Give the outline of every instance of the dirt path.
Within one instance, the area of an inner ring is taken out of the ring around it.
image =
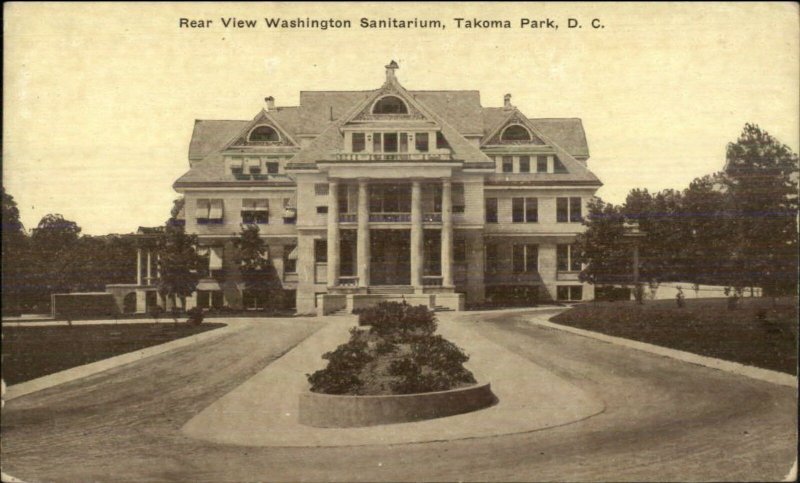
[[[482,480],[781,480],[795,461],[796,391],[646,354],[556,331],[529,326],[519,314],[481,316],[477,328],[482,334],[510,350],[594,392],[608,407],[606,412],[584,422],[548,430],[510,436],[436,443],[350,448],[305,449],[232,447],[192,440],[181,435],[178,428],[205,407],[243,382],[319,327],[319,319],[270,320],[242,332],[149,359],[130,366],[11,401],[2,414],[2,471],[28,481],[271,481]]]

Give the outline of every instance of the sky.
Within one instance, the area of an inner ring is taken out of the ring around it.
[[[727,143],[735,141],[747,121],[758,124],[798,153],[800,128],[800,46],[798,6],[794,3],[616,4],[529,3],[235,4],[199,3],[149,4],[78,3],[74,4],[4,3],[3,185],[18,203],[23,224],[30,230],[47,213],[58,213],[78,223],[86,234],[126,233],[163,223],[176,196],[171,184],[188,169],[188,147],[195,119],[251,119],[261,110],[264,97],[274,95],[277,105],[297,105],[300,90],[369,90],[381,87],[385,65],[394,58],[399,64],[398,79],[409,90],[480,90],[482,106],[502,106],[504,93],[528,117],[581,117],[590,148],[589,167],[605,184],[596,194],[608,201],[620,203],[632,188],[685,188],[692,179],[722,169]],[[351,20],[350,29],[271,29],[264,26],[263,17]],[[360,18],[441,20],[444,29],[363,29],[358,26]],[[455,18],[511,21],[511,29],[457,29]],[[257,28],[225,28],[220,19],[231,17],[257,20]],[[520,28],[521,19],[550,20],[559,28]],[[214,20],[208,28],[180,28],[180,18]],[[583,28],[567,29],[568,18],[577,18]]]

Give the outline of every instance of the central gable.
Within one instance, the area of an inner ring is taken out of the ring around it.
[[[546,143],[530,128],[528,120],[518,111],[514,110],[512,114],[505,120],[483,144],[486,145],[545,145]]]
[[[399,90],[394,83],[387,82],[371,96],[369,100],[363,107],[349,122],[382,121],[400,120],[409,121],[432,121],[418,109],[415,103],[411,102],[405,94]]]

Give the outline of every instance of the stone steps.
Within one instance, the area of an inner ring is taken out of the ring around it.
[[[403,294],[413,294],[415,289],[411,286],[396,285],[398,286],[373,286],[368,288],[368,294],[380,294],[384,295]]]

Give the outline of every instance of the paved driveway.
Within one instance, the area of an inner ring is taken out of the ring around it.
[[[227,446],[190,439],[180,434],[179,427],[203,409],[253,375],[319,328],[319,319],[266,320],[250,329],[11,401],[2,414],[3,471],[28,481],[187,481],[320,480],[352,481],[399,480],[781,480],[794,462],[797,400],[794,389],[764,383],[527,324],[523,313],[467,315],[483,336],[595,394],[607,404],[605,413],[565,427],[514,435],[445,442],[350,448],[263,448]]]

